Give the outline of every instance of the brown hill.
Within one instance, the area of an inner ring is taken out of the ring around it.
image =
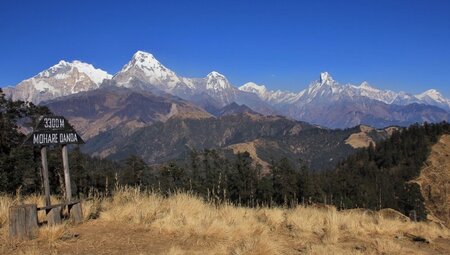
[[[303,122],[296,121],[279,116],[267,116],[259,114],[245,113],[227,115],[216,118],[192,119],[184,119],[172,118],[165,122],[157,122],[152,125],[138,129],[130,135],[125,134],[123,128],[116,128],[100,134],[87,141],[82,150],[89,154],[116,160],[126,159],[130,155],[137,155],[143,158],[148,164],[157,164],[169,161],[185,159],[191,150],[213,149],[237,152],[247,150],[252,153],[252,157],[264,167],[265,163],[285,157],[296,163],[301,159],[303,164],[314,170],[333,168],[337,162],[356,152],[355,148],[344,142],[351,134],[362,132],[359,127],[342,130],[332,130],[320,128]],[[375,142],[386,138],[376,131],[367,133]],[[252,143],[255,139],[259,142]]]
[[[362,132],[351,134],[347,140],[345,140],[345,143],[350,145],[354,148],[366,148],[370,146],[371,145],[375,146],[376,142],[373,138],[373,134],[375,133],[379,136],[386,138],[390,136],[391,136],[394,131],[400,129],[397,127],[393,127],[395,126],[384,128],[386,129],[377,129],[364,125],[360,125],[359,127],[361,131]]]
[[[265,173],[266,171],[266,173],[270,171],[270,164],[267,162],[259,158],[257,152],[257,146],[261,146],[261,144],[265,142],[260,140],[261,139],[257,139],[252,141],[244,143],[239,143],[228,146],[227,148],[232,149],[234,154],[245,152],[248,152],[252,158],[254,163],[257,164],[261,165],[262,168]]]
[[[147,126],[157,121],[165,121],[171,117],[190,118],[208,118],[212,116],[204,110],[186,101],[174,96],[168,95],[156,95],[148,91],[135,90],[123,88],[109,87],[100,89],[76,94],[45,103],[55,114],[65,116],[82,136],[86,140],[100,133],[114,128],[120,126],[125,127],[128,133],[131,133],[138,128]]]
[[[443,222],[448,227],[450,227],[450,135],[443,135],[436,144],[432,146],[431,152],[419,177],[415,181],[420,185],[422,194],[425,200],[426,207],[429,212],[429,218]]]

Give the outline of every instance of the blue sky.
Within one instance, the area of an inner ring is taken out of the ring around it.
[[[127,62],[135,51],[142,50],[150,52],[165,65],[179,74],[188,77],[202,77],[213,70],[223,73],[234,85],[239,86],[248,81],[253,81],[273,89],[301,90],[318,77],[321,71],[328,71],[341,83],[359,83],[366,80],[376,87],[416,93],[432,88],[440,90],[445,96],[450,97],[450,1],[444,0],[417,1],[383,0],[331,1],[116,1],[40,1],[2,0],[0,4],[0,86],[13,85],[57,63],[60,59],[85,61],[114,74]]]

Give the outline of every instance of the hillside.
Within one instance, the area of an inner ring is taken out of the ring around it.
[[[127,133],[131,133],[135,130],[142,127],[148,126],[155,122],[161,121],[165,121],[171,117],[176,116],[180,118],[208,118],[212,116],[202,109],[182,99],[166,94],[157,95],[150,92],[136,89],[119,88],[110,86],[107,86],[100,89],[75,94],[42,103],[51,109],[54,114],[64,116],[71,122],[82,137],[86,140],[103,132],[118,127],[123,127]]]
[[[336,169],[329,172],[327,178],[323,181],[324,192],[334,197],[334,204],[340,208],[357,208],[361,207],[375,210],[383,208],[391,208],[397,210],[406,215],[413,214],[420,220],[425,220],[430,211],[442,217],[448,218],[448,206],[448,196],[445,188],[448,184],[448,153],[446,140],[450,132],[450,125],[444,122],[437,124],[412,125],[392,134],[389,139],[380,142],[373,146],[364,149],[340,162]],[[422,189],[418,184],[422,183]]]
[[[443,222],[448,227],[450,227],[450,135],[447,134],[442,136],[436,144],[432,146],[430,154],[423,169],[421,169],[419,177],[415,181],[420,185],[422,196],[424,197],[426,209],[429,211],[429,217],[433,219],[433,218]]]
[[[216,118],[190,119],[171,118],[165,122],[159,122],[147,127],[141,128],[129,136],[125,134],[123,129],[118,128],[102,133],[88,141],[83,150],[89,154],[102,156],[111,159],[123,159],[131,155],[137,155],[143,158],[146,162],[151,164],[186,158],[191,150],[215,149],[225,151],[236,148],[237,144],[251,143],[258,138],[259,142],[253,147],[257,156],[263,161],[268,162],[274,159],[286,157],[297,163],[300,158],[308,166],[314,169],[322,169],[331,168],[340,160],[355,152],[355,148],[344,142],[351,134],[360,132],[359,127],[342,130],[332,130],[320,128],[307,123],[291,120],[281,116],[266,116],[255,113],[245,112],[240,114],[227,115]],[[367,133],[375,142],[386,138],[387,134],[385,130],[373,131]]]
[[[55,227],[41,227],[35,240],[21,242],[7,239],[7,207],[19,201],[43,203],[42,197],[35,196],[20,198],[0,197],[0,254],[174,254],[348,254],[448,254],[450,250],[450,231],[432,223],[412,223],[390,217],[385,214],[360,210],[337,211],[332,207],[307,207],[299,206],[289,209],[279,207],[269,208],[265,207],[252,209],[224,204],[216,206],[188,194],[182,193],[166,198],[154,193],[148,193],[134,189],[125,188],[115,192],[112,198],[100,199],[96,198],[83,204],[85,222],[76,226],[65,224]]]

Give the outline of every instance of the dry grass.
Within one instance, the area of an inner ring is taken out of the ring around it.
[[[9,207],[13,205],[14,205],[14,201],[12,197],[8,196],[4,195],[6,196],[0,196],[0,228],[1,228],[5,227],[8,223],[8,217]]]
[[[158,245],[162,254],[373,254],[420,254],[427,251],[436,251],[427,246],[417,249],[407,235],[415,235],[423,237],[432,243],[439,239],[450,240],[450,232],[447,228],[431,223],[413,223],[387,218],[378,214],[366,214],[359,210],[337,211],[334,207],[325,208],[299,207],[291,209],[275,208],[246,208],[225,204],[218,206],[205,202],[191,194],[181,193],[165,198],[155,193],[143,191],[137,188],[123,188],[115,192],[113,197],[104,199],[96,198],[83,203],[84,218],[105,226],[123,226],[140,234],[153,233],[162,240]],[[65,225],[54,227],[41,227],[36,241],[53,252],[68,248],[73,231],[77,231],[77,227]],[[17,200],[3,195],[0,199],[0,235],[5,241],[5,226],[7,218],[7,208]],[[152,237],[148,241],[144,240],[142,251],[135,243],[130,247],[136,250],[135,254],[146,254],[145,250],[152,246]],[[98,241],[95,235],[85,242],[92,242],[93,250]],[[24,201],[41,201],[39,196],[23,198]],[[0,253],[8,250],[11,245],[0,245]],[[33,254],[27,245],[19,251]],[[122,248],[128,245],[122,241],[117,241]],[[119,239],[120,232],[110,236]],[[113,229],[103,229],[101,231],[107,233]],[[138,241],[139,237],[133,236]]]
[[[68,228],[66,224],[60,224],[62,225],[54,226],[44,226],[39,229],[38,235],[38,239],[42,241],[47,243],[49,246],[53,247],[57,246],[60,241],[62,241],[66,235],[69,235]]]
[[[130,189],[126,188],[115,194],[112,200],[104,203],[104,210],[100,215],[100,221],[125,222],[139,225],[162,234],[170,236],[178,240],[181,247],[214,247],[214,254],[279,254],[291,249],[293,245],[312,254],[324,254],[322,249],[335,249],[337,254],[341,248],[343,254],[349,254],[345,247],[339,248],[341,243],[358,241],[367,242],[365,249],[371,249],[374,253],[399,252],[403,248],[396,241],[407,233],[424,237],[428,240],[433,240],[439,237],[450,238],[450,233],[448,229],[440,227],[432,223],[414,223],[391,219],[378,215],[367,215],[359,211],[346,211],[338,212],[335,208],[321,209],[310,207],[298,207],[293,209],[271,208],[264,208],[254,209],[223,205],[218,207],[204,202],[194,196],[183,193],[164,198],[156,194],[142,192],[137,189]],[[353,252],[358,253],[357,249]]]
[[[440,221],[448,227],[450,227],[450,192],[448,192],[450,189],[450,135],[442,135],[438,142],[432,146],[430,155],[429,156],[421,171],[420,176],[413,181],[417,182],[420,186],[422,195],[424,198],[427,209],[430,213],[428,218],[434,218],[439,221]]]

